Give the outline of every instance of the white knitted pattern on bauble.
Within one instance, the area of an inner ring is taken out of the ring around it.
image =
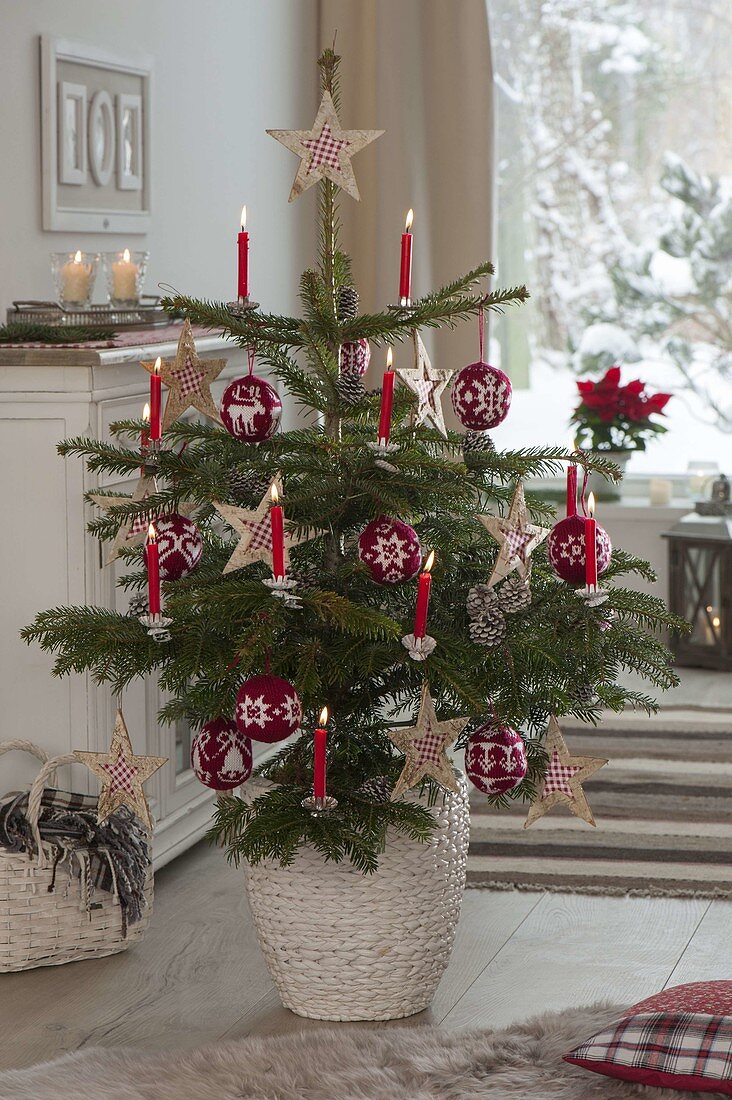
[[[270,860],[244,868],[247,892],[258,939],[283,1005],[302,1017],[330,1020],[387,1020],[413,1015],[429,1005],[448,962],[459,917],[465,881],[469,831],[468,791],[464,775],[456,773],[461,793],[449,793],[432,808],[437,824],[431,842],[421,844],[391,830],[376,873],[364,876],[347,861],[327,864],[315,850],[302,847],[291,866],[285,868]],[[246,797],[253,798],[264,789],[260,781],[246,785]],[[404,797],[418,801],[416,792]]]

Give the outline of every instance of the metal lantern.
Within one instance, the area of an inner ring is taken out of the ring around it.
[[[692,628],[691,633],[672,637],[672,645],[679,665],[732,670],[732,512],[728,505],[720,501],[716,508],[711,504],[697,506],[705,512],[694,512],[684,516],[664,537],[668,539],[669,549],[670,583],[669,603],[671,611],[690,621]]]

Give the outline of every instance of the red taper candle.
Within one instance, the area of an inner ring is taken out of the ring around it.
[[[411,300],[412,258],[413,235],[411,231],[413,220],[413,211],[410,207],[406,217],[405,230],[401,238],[401,256],[399,290],[400,305],[410,304]]]
[[[154,368],[150,376],[150,428],[149,437],[150,441],[157,441],[161,439],[162,431],[161,404],[161,359],[159,356],[155,362]]]
[[[249,233],[245,231],[246,221],[246,205],[243,205],[241,213],[241,230],[238,235],[238,295],[239,299],[248,299],[249,295]]]
[[[326,756],[327,732],[325,728],[328,718],[328,708],[324,707],[319,717],[320,727],[314,730],[314,762],[313,793],[315,798],[325,798],[326,792]]]
[[[596,522],[594,518],[595,508],[595,497],[591,491],[588,500],[588,508],[589,514],[585,519],[585,578],[587,587],[597,587],[597,582]]]
[[[392,414],[395,373],[392,369],[393,355],[392,347],[388,347],[386,362],[386,368],[383,374],[378,435],[378,442],[384,445],[389,443]]]
[[[431,570],[434,562],[435,552],[431,551],[424,564],[424,568],[419,577],[414,629],[414,638],[425,638],[426,628],[431,582]]]
[[[568,517],[575,516],[577,511],[577,489],[578,477],[577,464],[570,462],[567,471],[566,502],[566,514]]]
[[[150,615],[158,615],[161,611],[159,553],[155,529],[152,522],[149,526],[145,553],[148,582],[148,607]]]
[[[285,577],[284,532],[284,523],[283,508],[278,504],[279,498],[276,486],[272,485],[271,492],[272,504],[270,508],[271,543],[272,549],[273,574],[276,579]]]
[[[141,454],[144,460],[149,447],[150,439],[150,408],[149,403],[145,403],[143,410],[143,414],[142,418],[144,422],[144,426],[141,430],[140,439],[140,446]],[[145,474],[145,466],[144,462],[140,469],[141,476]]]

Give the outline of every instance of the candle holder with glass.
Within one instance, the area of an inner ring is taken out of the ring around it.
[[[106,252],[103,257],[106,280],[108,301],[114,308],[133,308],[139,305],[149,255],[148,251],[125,249],[120,251]]]
[[[64,310],[84,310],[90,305],[100,256],[99,253],[91,253],[78,250],[74,252],[51,252],[51,264],[58,301]]]

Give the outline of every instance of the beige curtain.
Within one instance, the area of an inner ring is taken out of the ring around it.
[[[400,238],[407,208],[414,207],[414,296],[438,287],[492,255],[493,181],[493,80],[486,0],[319,0],[319,46],[330,45],[337,31],[336,49],[342,56],[343,88],[341,122],[344,127],[383,128],[386,134],[354,157],[354,168],[361,195],[360,204],[343,196],[344,242],[352,257],[363,310],[377,309],[397,300]],[[464,322],[457,330],[425,335],[435,366],[461,366],[477,358],[477,322]],[[406,365],[410,347],[405,344],[397,352],[399,362]],[[384,363],[372,363],[371,378],[375,385]]]

